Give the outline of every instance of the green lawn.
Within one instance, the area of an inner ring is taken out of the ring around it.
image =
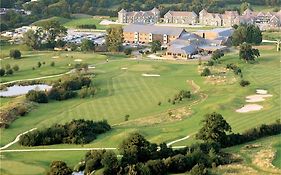
[[[277,40],[277,39],[281,40],[281,31],[278,31],[274,32],[265,32],[261,33],[263,34],[263,39],[270,40]]]
[[[4,59],[0,61],[2,67],[5,67],[8,63],[12,68],[15,64],[19,66],[20,70],[12,75],[1,77],[0,82],[4,82],[23,79],[32,78],[57,74],[64,73],[72,69],[75,64],[80,63],[85,63],[92,64],[100,62],[105,62],[106,58],[112,59],[112,56],[107,56],[94,53],[90,52],[85,53],[81,52],[68,52],[40,51],[36,52],[26,51],[22,51],[22,59],[15,60],[10,58]],[[42,63],[42,66],[39,69],[37,66],[38,61]],[[55,62],[55,67],[50,66],[50,62]],[[126,56],[119,55],[121,58]],[[80,62],[76,61],[78,60],[83,60]],[[35,70],[32,70],[34,66]]]
[[[280,61],[281,53],[275,52],[275,49],[265,50],[261,50],[261,56],[258,64],[246,64],[238,59],[237,52],[227,54],[223,59],[223,64],[230,63],[237,63],[242,69],[245,79],[251,82],[250,87],[241,88],[238,82],[231,84],[214,85],[206,83],[205,79],[199,75],[197,62],[157,61],[145,60],[139,61],[135,60],[121,59],[104,64],[97,65],[95,70],[97,75],[93,80],[94,85],[98,88],[97,96],[93,98],[81,99],[75,99],[41,105],[26,116],[18,119],[14,121],[10,128],[5,130],[1,130],[1,139],[0,144],[3,145],[13,140],[17,134],[35,127],[47,127],[55,123],[63,123],[75,118],[82,118],[96,120],[107,119],[111,125],[120,124],[113,126],[112,131],[102,135],[89,144],[84,145],[84,147],[117,147],[122,140],[131,132],[137,131],[144,135],[148,140],[158,143],[171,141],[195,133],[199,127],[204,114],[215,111],[221,113],[227,121],[231,124],[233,132],[240,132],[263,123],[269,123],[273,122],[280,117]],[[22,166],[34,165],[38,168],[46,168],[49,162],[54,159],[64,160],[72,166],[76,162],[83,156],[84,152],[65,152],[31,153],[4,153],[3,161],[18,163],[23,162],[23,156],[27,158]],[[208,95],[207,99],[191,107],[191,115],[184,116],[179,120],[165,120],[168,109],[173,109],[187,107],[193,102],[200,99],[199,95],[195,95],[192,100],[186,100],[180,104],[172,105],[167,102],[168,98],[172,98],[181,89],[191,89],[191,86],[185,81],[192,80],[201,87],[201,92]],[[245,96],[253,94],[257,88],[267,89],[273,96],[260,104],[265,107],[261,111],[242,114],[236,113],[235,110],[245,104]],[[60,148],[81,147],[81,145],[51,145],[43,148]],[[195,141],[193,137],[185,141],[180,142],[175,145],[184,145],[189,144]],[[140,75],[144,73],[159,74],[161,77],[144,77]],[[129,122],[124,122],[124,115],[130,114]],[[225,74],[228,78],[233,76],[232,71]],[[10,148],[25,148],[16,144]],[[39,170],[34,170],[33,174],[40,174]],[[159,101],[163,102],[161,106],[157,105]],[[79,57],[85,59],[86,54]],[[128,68],[126,71],[121,68]]]
[[[37,21],[38,22],[32,23],[35,25],[40,25],[44,22],[51,20],[54,20],[59,22],[59,23],[67,28],[78,28],[79,25],[90,24],[94,24],[96,25],[96,29],[100,30],[104,30],[108,28],[108,26],[98,24],[104,19],[111,20],[115,21],[117,19],[112,17],[108,18],[101,18],[93,16],[80,14],[75,14],[77,15],[73,15],[71,19],[60,17],[53,17]]]

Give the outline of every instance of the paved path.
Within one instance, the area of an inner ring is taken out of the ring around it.
[[[0,148],[0,150],[6,149],[7,148],[19,141],[19,139],[22,135],[27,134],[27,133],[37,129],[38,128],[34,128],[32,129],[31,129],[18,135],[15,139],[15,140],[11,142]]]
[[[190,135],[187,136],[180,139],[175,140],[168,143],[167,144],[168,147],[171,146],[171,145],[184,140],[188,139],[190,136]]]

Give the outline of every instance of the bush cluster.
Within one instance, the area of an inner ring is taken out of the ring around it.
[[[33,131],[21,136],[19,142],[21,145],[26,146],[34,146],[45,145],[60,144],[64,143],[65,144],[85,144],[90,142],[95,139],[97,135],[104,133],[110,130],[111,128],[109,124],[108,124],[106,120],[96,122],[89,120],[79,119],[81,120],[73,120],[70,122],[63,125],[59,124],[56,124],[48,128]]]
[[[191,92],[186,90],[182,90],[177,94],[175,94],[173,99],[172,100],[172,101],[170,100],[172,99],[168,99],[168,103],[169,102],[173,102],[171,103],[174,104],[177,102],[181,102],[183,100],[188,98],[189,100],[191,97]],[[161,105],[161,102],[159,102],[158,105]]]
[[[210,72],[209,68],[204,68],[201,74],[201,76],[207,76],[211,75],[211,70]]]
[[[235,133],[228,135],[226,140],[225,141],[222,145],[222,147],[228,147],[244,143],[258,139],[263,137],[268,136],[276,135],[281,133],[281,125],[280,120],[278,120],[274,123],[270,124],[263,124],[257,127],[250,129],[246,131],[241,134],[239,133]]]
[[[229,64],[228,65],[227,63],[226,68],[229,69],[233,70],[234,74],[239,75],[243,76],[242,75],[242,70],[236,65],[232,63]]]
[[[240,86],[244,87],[250,85],[250,82],[246,80],[241,80],[240,82]]]
[[[16,59],[20,59],[21,57],[21,52],[20,51],[16,49],[12,49],[11,51],[10,49],[10,57]]]

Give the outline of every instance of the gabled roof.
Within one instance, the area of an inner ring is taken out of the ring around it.
[[[169,13],[173,16],[180,16],[191,17],[195,17],[193,16],[197,17],[197,14],[195,12],[181,11],[168,11],[164,16]]]
[[[124,26],[123,29],[124,32],[130,32],[147,33],[158,34],[165,35],[163,34],[170,35],[171,35],[179,37],[180,35],[184,30],[183,28],[169,27],[163,26],[147,25],[133,24],[129,24],[131,25]]]

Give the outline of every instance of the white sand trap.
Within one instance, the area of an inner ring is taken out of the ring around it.
[[[142,74],[142,76],[147,77],[159,77],[161,75],[155,74]]]
[[[263,106],[255,104],[248,104],[246,105],[241,108],[236,110],[236,112],[241,113],[245,113],[253,111],[258,111],[262,109],[263,107]]]
[[[94,66],[90,66],[87,68],[91,69],[95,69],[97,67]]]
[[[52,58],[56,59],[60,57],[58,56],[53,56]]]
[[[126,67],[124,67],[120,69],[124,70],[127,70],[129,68]]]
[[[76,59],[73,61],[77,62],[81,62],[83,60],[81,59]]]
[[[271,94],[263,95],[257,94],[259,95],[251,95],[246,97],[246,102],[258,102],[265,101],[265,98],[269,97],[273,97],[272,96]]]
[[[261,89],[257,89],[256,92],[258,94],[264,95],[268,93],[268,91],[266,90]]]

